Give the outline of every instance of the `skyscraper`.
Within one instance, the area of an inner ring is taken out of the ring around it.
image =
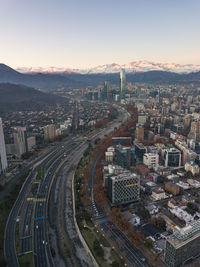
[[[2,119],[0,117],[0,173],[4,172],[6,170],[7,166],[7,159],[5,145],[4,136],[2,123]]]
[[[22,154],[25,154],[23,153],[27,152],[27,140],[26,131],[26,127],[16,127],[12,130],[14,130],[13,133],[14,140],[15,150],[17,157],[20,158]]]
[[[121,69],[120,76],[120,95],[122,100],[124,96],[124,92],[126,88],[126,79],[125,70],[123,69]]]
[[[104,83],[104,88],[103,92],[104,96],[104,100],[107,100],[108,96],[108,84],[106,80]]]
[[[44,129],[44,137],[45,141],[53,141],[56,135],[56,128],[54,124],[52,124],[44,126],[43,131]]]

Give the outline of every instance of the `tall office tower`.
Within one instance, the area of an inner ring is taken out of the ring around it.
[[[172,267],[177,267],[182,266],[189,260],[195,259],[199,256],[200,248],[200,220],[198,220],[193,222],[181,229],[177,227],[177,230],[171,235],[166,239],[165,252],[164,259],[167,266]]]
[[[124,168],[129,168],[134,166],[135,164],[135,148],[132,146],[130,147],[118,145],[116,146],[116,150],[117,164]]]
[[[191,119],[190,115],[186,115],[184,118],[184,128],[185,130],[189,128],[191,123]]]
[[[104,96],[104,100],[107,100],[108,98],[108,83],[106,80],[104,83],[104,88],[103,92]]]
[[[124,92],[126,88],[126,79],[125,70],[123,69],[121,69],[120,76],[120,95],[122,100],[124,96]]]
[[[6,170],[7,166],[7,159],[5,145],[4,135],[3,131],[2,120],[0,117],[0,173],[4,172]]]
[[[27,152],[27,140],[26,131],[26,127],[14,127],[13,135],[14,139],[15,151],[17,157],[20,158],[23,153]]]
[[[136,138],[138,142],[140,142],[144,140],[144,129],[143,125],[138,123],[136,126]]]
[[[147,117],[145,113],[143,112],[145,111],[142,111],[138,113],[138,123],[144,125],[146,122],[146,117]]]
[[[43,131],[44,129],[44,137],[45,141],[53,141],[56,135],[56,129],[54,124],[52,124],[44,126]]]

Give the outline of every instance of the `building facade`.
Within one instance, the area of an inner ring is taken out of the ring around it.
[[[200,220],[193,222],[189,225],[179,230],[174,232],[172,235],[167,238],[165,246],[165,262],[167,266],[172,267],[177,267],[181,266],[189,260],[191,260],[199,256],[200,256]]]
[[[143,162],[146,166],[150,167],[158,164],[159,162],[159,155],[154,153],[145,153],[143,156]]]
[[[125,70],[123,69],[121,69],[120,76],[120,93],[121,99],[123,99],[126,87],[126,77]]]
[[[26,127],[14,127],[13,132],[14,143],[15,149],[15,153],[18,158],[20,158],[22,154],[25,154],[23,153],[27,152],[27,140]]]
[[[53,141],[56,135],[56,128],[54,124],[49,124],[51,125],[46,125],[44,128],[44,137],[45,141]]]
[[[116,147],[116,152],[117,164],[123,168],[129,168],[134,166],[135,164],[135,149],[132,145],[132,147],[126,147],[119,145],[117,146]]]
[[[165,150],[164,155],[165,167],[180,167],[181,165],[181,153],[178,149],[172,148],[170,148]]]
[[[129,172],[125,172],[116,176],[112,176],[108,178],[108,197],[110,201],[113,205],[117,205],[134,202],[134,201],[138,201],[140,196],[140,178],[137,174]]]
[[[0,174],[6,170],[8,164],[7,163],[7,159],[6,152],[5,143],[3,129],[2,123],[2,119],[0,117]]]

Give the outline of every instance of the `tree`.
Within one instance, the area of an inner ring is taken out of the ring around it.
[[[153,243],[151,239],[146,239],[144,243],[145,247],[150,250],[153,248]]]
[[[93,248],[95,251],[98,257],[104,257],[104,251],[100,245],[98,240],[96,238],[93,243]]]

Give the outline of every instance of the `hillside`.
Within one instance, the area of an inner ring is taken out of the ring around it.
[[[46,93],[41,92],[33,88],[28,87],[23,85],[18,85],[6,83],[0,83],[0,112],[14,111],[31,110],[39,110],[44,108],[48,106],[54,106],[58,103],[63,103],[64,99],[60,97]]]

